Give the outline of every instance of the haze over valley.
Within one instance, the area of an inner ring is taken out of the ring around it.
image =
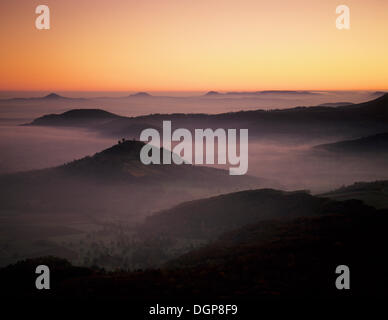
[[[242,283],[231,280],[238,271],[238,258],[253,264],[264,264],[257,276],[268,285],[252,287],[252,294],[264,294],[271,286],[282,292],[283,283],[296,288],[283,278],[272,278],[265,251],[272,250],[276,262],[284,260],[281,247],[297,251],[291,235],[298,235],[305,251],[312,244],[310,231],[321,232],[323,251],[316,256],[322,260],[332,248],[331,241],[345,232],[344,245],[333,257],[349,249],[356,234],[347,230],[341,223],[345,221],[356,226],[370,215],[370,231],[377,230],[388,207],[388,154],[387,143],[388,121],[388,95],[382,92],[322,93],[284,91],[278,92],[263,92],[209,93],[203,96],[187,97],[158,97],[142,93],[122,98],[73,98],[52,94],[42,97],[0,100],[0,147],[2,151],[0,162],[0,240],[0,266],[6,266],[27,258],[20,268],[42,257],[55,256],[48,263],[73,270],[69,263],[86,268],[124,269],[135,283],[140,275],[129,273],[138,269],[161,268],[172,277],[180,277],[182,272],[192,278],[231,266],[225,274],[232,286],[226,290],[219,281],[219,291],[211,293],[240,292]],[[228,165],[144,165],[139,157],[143,142],[138,141],[142,129],[153,128],[161,132],[163,121],[171,121],[173,129],[186,128],[192,133],[197,129],[249,129],[249,168],[246,175],[232,176],[227,172]],[[101,274],[88,278],[91,269],[85,269],[85,281],[98,288]],[[309,277],[315,278],[325,265],[313,265]],[[158,276],[164,289],[176,294],[175,287],[165,284],[163,274]],[[5,277],[15,272],[12,266],[0,272]],[[295,254],[301,265],[307,263],[306,256]],[[300,268],[292,269],[299,278]],[[95,294],[101,297],[105,293],[97,290]],[[324,293],[328,290],[319,282]],[[225,250],[235,253],[230,257]],[[272,245],[279,240],[279,247]],[[186,288],[199,285],[187,284]]]

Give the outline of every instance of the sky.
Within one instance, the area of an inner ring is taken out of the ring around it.
[[[388,90],[388,0],[295,0],[291,1],[279,0],[264,1],[260,0],[126,0],[50,0],[46,1],[16,0],[1,0],[0,5],[0,90],[91,91],[133,91],[282,90]],[[36,30],[35,25],[35,7],[41,3],[50,6],[51,30]],[[334,10],[340,3],[350,7],[350,30],[338,30],[335,25],[337,15]]]

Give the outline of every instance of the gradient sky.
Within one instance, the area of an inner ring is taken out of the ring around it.
[[[0,42],[0,90],[79,90],[132,91],[136,90],[165,91],[301,89],[342,90],[388,90],[388,0],[295,0],[291,1],[281,0],[136,0],[55,0],[47,1],[15,0],[2,0],[0,4]],[[51,30],[35,30],[35,7],[40,4],[49,5],[51,12]],[[337,30],[335,26],[335,7],[341,4],[349,5],[351,14],[351,30]]]

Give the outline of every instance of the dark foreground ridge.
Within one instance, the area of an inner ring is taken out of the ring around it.
[[[73,266],[65,260],[49,257],[22,261],[0,270],[0,280],[2,284],[1,295],[8,297],[54,299],[114,299],[163,301],[168,300],[187,300],[212,298],[242,300],[265,298],[309,297],[346,298],[365,296],[385,296],[388,277],[386,272],[388,265],[385,253],[387,247],[386,226],[388,222],[388,212],[359,205],[339,213],[287,220],[269,220],[246,226],[224,234],[216,241],[170,262],[162,269],[107,272],[98,268],[82,268]],[[51,273],[51,290],[36,290],[34,285],[36,276],[34,272],[36,267],[41,264],[49,266]],[[351,273],[351,290],[337,290],[335,286],[335,268],[342,264],[349,266]],[[368,276],[371,272],[379,276],[377,280]]]
[[[317,150],[325,150],[336,153],[349,154],[356,154],[360,155],[365,154],[381,154],[385,153],[388,154],[388,132],[382,133],[357,139],[335,142],[337,143],[325,144],[319,145],[314,148]]]

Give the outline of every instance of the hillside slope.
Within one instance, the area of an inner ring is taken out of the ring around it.
[[[325,144],[320,145],[313,147],[317,150],[324,150],[336,153],[354,155],[371,154],[377,154],[381,155],[384,154],[388,154],[388,133],[381,133],[375,135],[364,137],[357,139],[335,142],[337,143]]]
[[[133,272],[119,271],[108,273],[95,269],[74,267],[65,261],[51,258],[24,261],[0,270],[0,278],[3,289],[0,294],[9,297],[46,299],[50,296],[35,289],[31,280],[35,278],[34,269],[37,264],[45,264],[49,266],[53,275],[50,297],[72,299],[97,299],[152,300],[163,301],[175,299],[193,301],[197,299],[233,299],[234,302],[244,300],[275,298],[350,298],[371,296],[384,298],[388,279],[386,272],[388,264],[384,254],[388,245],[385,230],[388,220],[388,213],[364,207],[360,210],[285,221],[272,220],[241,228],[223,235],[215,242],[203,248],[190,252],[168,264],[165,268],[154,270],[140,270]],[[350,268],[350,279],[351,290],[337,290],[335,286],[336,274],[336,267],[344,264]],[[380,276],[378,281],[373,281],[370,277],[371,270]]]
[[[181,113],[171,114],[154,114],[129,118],[127,117],[115,118],[99,123],[92,123],[84,122],[83,126],[109,136],[119,137],[133,137],[139,134],[142,130],[150,127],[160,128],[163,120],[172,121],[173,128],[186,128],[190,130],[197,128],[246,128],[250,130],[250,137],[262,138],[269,135],[282,136],[290,138],[296,137],[307,140],[319,137],[332,137],[339,136],[343,138],[352,138],[356,136],[361,136],[377,134],[388,130],[388,93],[374,100],[363,103],[336,107],[319,106],[309,107],[300,107],[278,110],[266,110],[245,111],[217,114],[185,114]],[[48,119],[46,115],[30,124],[34,125],[58,125],[57,118],[51,115]],[[79,125],[78,120],[74,119],[74,123]],[[66,122],[70,127],[72,122]],[[56,116],[62,118],[64,114]],[[132,127],[136,125],[136,131]]]
[[[211,239],[216,237],[223,232],[234,229],[241,226],[271,219],[288,219],[296,217],[317,215],[329,212],[343,212],[344,208],[351,211],[353,208],[353,203],[348,203],[344,204],[329,200],[325,198],[318,198],[302,191],[298,192],[287,192],[269,189],[260,189],[258,190],[250,190],[187,202],[148,217],[143,225],[140,229],[142,233],[162,234],[177,237]]]
[[[1,175],[0,184],[1,191],[0,200],[2,210],[27,210],[31,212],[76,212],[93,215],[102,212],[109,214],[127,214],[130,210],[134,214],[138,210],[142,213],[170,206],[181,201],[227,192],[261,186],[269,181],[249,176],[230,176],[228,171],[208,167],[185,164],[181,165],[144,165],[140,160],[139,154],[144,143],[136,141],[126,141],[89,157],[83,158],[58,167],[40,170],[5,175]]]
[[[344,200],[355,199],[363,201],[366,204],[378,208],[388,208],[388,181],[377,181],[373,182],[358,182],[353,184],[349,186],[345,186],[327,193],[321,194],[321,196],[341,201]]]

